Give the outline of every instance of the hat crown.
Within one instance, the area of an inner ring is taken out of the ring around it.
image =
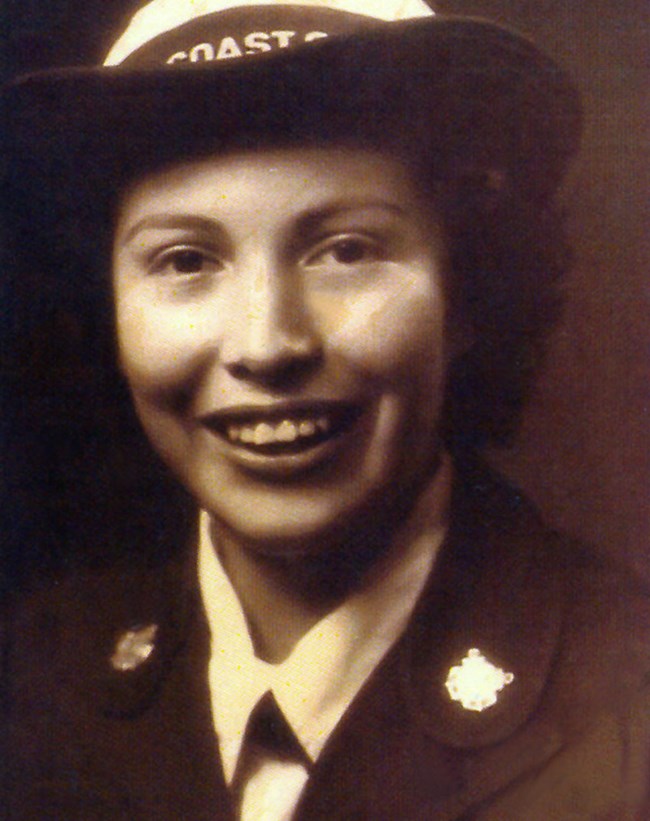
[[[127,28],[112,47],[104,62],[104,66],[116,66],[122,63],[131,55],[153,40],[190,22],[207,16],[229,12],[246,12],[250,14],[251,32],[255,29],[255,10],[274,8],[292,8],[295,12],[301,9],[312,11],[339,12],[341,17],[348,15],[368,18],[375,21],[394,22],[412,19],[431,17],[434,13],[424,0],[334,0],[243,0],[234,3],[230,0],[152,0],[134,15]],[[327,37],[327,31],[313,33]]]

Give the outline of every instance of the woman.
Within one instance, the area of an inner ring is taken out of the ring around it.
[[[524,500],[483,467],[473,450],[512,433],[548,328],[558,311],[557,283],[567,258],[551,200],[579,135],[579,105],[565,76],[530,44],[489,24],[436,18],[421,3],[390,4],[371,17],[356,2],[243,6],[152,2],[141,11],[108,56],[108,68],[29,77],[6,91],[5,111],[12,124],[8,177],[16,255],[40,241],[55,293],[65,269],[100,293],[96,276],[109,272],[116,361],[147,439],[193,499],[189,534],[157,521],[168,549],[154,559],[136,561],[130,546],[119,561],[44,590],[8,607],[5,802],[11,818],[474,819],[642,819],[648,786],[648,599],[632,580],[544,528]]]

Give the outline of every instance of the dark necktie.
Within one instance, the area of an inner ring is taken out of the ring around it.
[[[271,691],[267,691],[260,699],[250,715],[247,723],[244,739],[231,789],[234,804],[239,812],[246,784],[263,762],[271,758],[281,762],[302,764],[309,772],[311,761],[284,716]]]

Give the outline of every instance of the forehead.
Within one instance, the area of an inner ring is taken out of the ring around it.
[[[127,188],[121,198],[118,214],[121,221],[131,219],[148,210],[207,209],[226,213],[233,210],[247,210],[253,219],[256,211],[269,204],[279,212],[292,212],[339,202],[361,205],[375,201],[394,205],[415,214],[431,214],[431,204],[423,195],[415,173],[401,160],[381,152],[344,146],[299,148],[273,148],[261,150],[243,150],[175,162],[140,177]]]

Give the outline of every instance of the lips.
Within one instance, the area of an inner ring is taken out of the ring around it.
[[[202,421],[209,428],[232,446],[252,453],[271,457],[303,453],[341,435],[350,429],[361,413],[361,408],[353,403],[328,401],[303,403],[283,403],[263,408],[250,406],[224,410],[207,415]]]

